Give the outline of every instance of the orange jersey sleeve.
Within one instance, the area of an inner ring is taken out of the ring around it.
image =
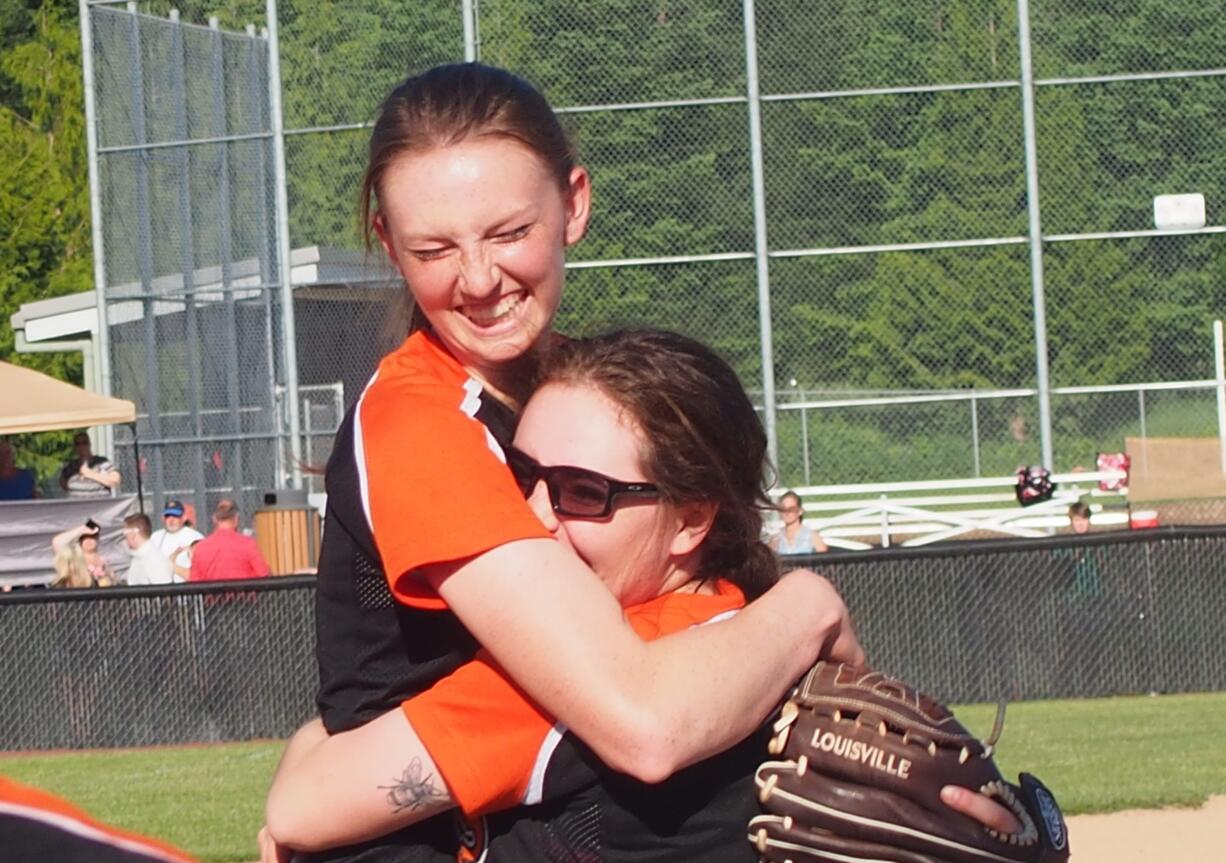
[[[104,849],[112,849],[109,855],[126,854],[134,861],[158,861],[162,863],[194,863],[193,858],[169,845],[112,827],[92,819],[68,803],[44,791],[18,783],[0,776],[0,819],[11,821],[8,827],[0,826],[0,833],[6,840],[6,854],[18,859],[31,859],[26,855],[46,851],[49,841],[56,846],[57,860],[92,859]]]
[[[381,363],[379,371],[363,395],[357,413],[356,444],[363,503],[393,593],[402,603],[441,609],[445,604],[413,571],[427,565],[469,558],[513,540],[550,537],[526,502],[509,473],[502,448],[478,418],[483,399],[491,398],[444,349],[420,331]]]
[[[551,754],[566,729],[539,708],[507,676],[484,650],[476,657],[427,691],[401,704],[403,712],[437,766],[457,805],[467,815],[477,815],[540,799],[532,790],[539,785]],[[729,582],[718,581],[715,594],[669,594],[624,610],[628,621],[645,641],[730,615],[744,605],[744,595]]]
[[[466,813],[495,811],[516,805],[526,797],[533,766],[555,723],[510,681],[487,653],[483,652],[424,693],[405,702],[402,707],[406,717],[435,762],[457,805]]]

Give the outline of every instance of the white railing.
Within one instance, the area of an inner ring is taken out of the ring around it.
[[[793,489],[802,499],[806,527],[821,534],[828,546],[856,550],[874,547],[864,539],[872,536],[883,548],[891,545],[894,537],[908,537],[900,544],[907,547],[920,546],[973,533],[983,533],[1021,537],[1040,537],[1068,524],[1067,507],[1088,495],[1113,503],[1124,504],[1124,491],[1102,491],[1098,484],[1127,480],[1123,471],[1107,470],[1055,474],[1051,478],[1057,487],[1051,499],[1025,508],[1018,504],[1013,490],[1017,481],[1017,476],[820,486],[804,486]],[[1091,524],[1098,526],[1125,524],[1130,519],[1126,511],[1104,509],[1102,502],[1092,502]]]

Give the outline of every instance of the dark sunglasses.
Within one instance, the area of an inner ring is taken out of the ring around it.
[[[553,511],[560,515],[585,518],[606,518],[615,509],[615,498],[621,496],[660,497],[659,488],[654,484],[642,482],[623,482],[587,469],[561,465],[546,467],[513,446],[508,451],[508,464],[519,488],[526,498],[530,496],[538,481],[545,481]]]

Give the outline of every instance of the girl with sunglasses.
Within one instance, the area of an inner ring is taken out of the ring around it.
[[[551,536],[590,565],[641,637],[651,639],[729,616],[770,588],[778,572],[770,549],[760,538],[766,498],[764,432],[733,370],[710,350],[683,336],[657,331],[630,331],[559,345],[544,362],[539,386],[525,408],[507,460],[515,483]],[[602,763],[584,743],[524,697],[485,650],[437,685],[362,729],[329,738],[318,725],[301,732],[289,745],[269,800],[269,823],[274,835],[294,846],[325,847],[379,835],[457,805],[467,819],[460,860],[519,861],[579,860],[752,861],[758,856],[745,839],[746,822],[757,810],[751,775],[765,754],[765,728],[726,751],[654,785],[621,774]]]
[[[339,429],[327,470],[328,513],[319,569],[316,611],[320,717],[329,734],[354,729],[377,718],[471,659],[479,641],[527,694],[589,743],[605,763],[641,779],[658,780],[749,735],[816,654],[857,661],[862,655],[841,601],[827,581],[810,572],[790,574],[733,619],[645,644],[588,564],[553,538],[524,500],[505,465],[506,449],[539,360],[555,342],[550,330],[561,296],[566,248],[583,238],[589,214],[590,184],[556,118],[539,92],[507,72],[473,63],[438,67],[404,82],[386,98],[372,132],[359,206],[368,238],[374,235],[404,278],[415,306],[413,333],[388,356]],[[433,823],[382,840],[374,847],[336,849],[324,859],[442,860],[455,847],[449,824]]]

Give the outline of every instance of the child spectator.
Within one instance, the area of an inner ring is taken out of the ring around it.
[[[1089,506],[1082,502],[1078,501],[1071,504],[1068,509],[1068,517],[1073,533],[1078,534],[1084,534],[1089,532],[1091,527],[1091,511]]]

